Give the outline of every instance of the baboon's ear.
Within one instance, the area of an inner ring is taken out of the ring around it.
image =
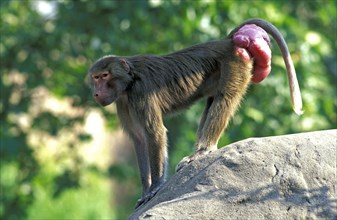
[[[125,59],[121,58],[120,61],[120,63],[125,71],[128,73],[130,73],[130,67],[128,63]]]

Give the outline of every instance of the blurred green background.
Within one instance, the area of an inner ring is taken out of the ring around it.
[[[168,53],[197,43],[223,38],[237,25],[248,18],[259,17],[268,20],[280,29],[288,43],[298,76],[304,103],[304,115],[299,117],[292,112],[285,69],[278,47],[272,42],[272,73],[263,83],[251,86],[240,109],[221,138],[219,147],[244,138],[277,135],[336,128],[336,81],[337,75],[336,58],[336,0],[274,1],[186,1],[182,0],[168,1],[127,1],[101,0],[97,1],[81,0],[47,1],[1,0],[0,84],[1,88],[0,118],[1,122],[0,219],[12,220],[31,219],[124,219],[132,212],[141,188],[132,147],[119,128],[114,105],[101,109],[91,98],[90,90],[85,83],[85,76],[90,65],[99,57],[109,54],[126,55]],[[204,104],[203,100],[186,112],[165,119],[169,137],[170,175],[178,161],[192,152],[195,134]]]

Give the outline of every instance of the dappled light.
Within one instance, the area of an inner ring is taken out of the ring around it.
[[[335,128],[337,122],[336,71],[337,48],[336,41],[336,6],[334,1],[244,1],[197,1],[140,0],[136,1],[65,1],[5,0],[0,3],[1,22],[0,29],[0,87],[1,91],[0,114],[0,219],[12,220],[21,219],[82,219],[125,219],[132,212],[141,192],[137,163],[130,139],[121,131],[114,103],[104,108],[95,103],[91,90],[86,80],[88,70],[95,60],[105,55],[131,56],[139,54],[166,54],[195,44],[224,38],[241,22],[253,17],[259,17],[272,23],[280,29],[288,45],[295,67],[302,94],[304,115],[298,116],[292,112],[285,67],[275,42],[271,41],[271,73],[262,83],[250,86],[239,110],[220,139],[219,147],[247,138],[269,136]],[[184,113],[165,118],[165,125],[168,131],[170,163],[169,173],[172,174],[177,163],[193,151],[197,128],[205,104],[202,100]]]

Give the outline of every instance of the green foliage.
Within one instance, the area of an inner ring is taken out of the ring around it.
[[[80,145],[90,140],[91,136],[76,128],[84,123],[84,119],[89,111],[97,107],[91,98],[90,91],[85,82],[86,71],[95,59],[107,54],[130,55],[145,53],[160,54],[171,52],[198,43],[225,37],[228,32],[245,19],[259,17],[274,23],[285,36],[295,64],[302,92],[305,114],[299,117],[292,113],[284,65],[277,47],[273,43],[272,73],[263,83],[251,86],[244,102],[220,141],[220,146],[242,139],[254,136],[267,136],[315,130],[334,128],[337,122],[336,113],[337,106],[336,91],[336,20],[336,2],[332,0],[298,1],[178,1],[116,1],[98,1],[80,0],[52,1],[2,0],[0,10],[0,74],[0,86],[1,90],[0,115],[1,124],[0,167],[0,219],[94,219],[125,218],[132,210],[138,195],[133,183],[139,183],[137,167],[129,165],[112,165],[104,169],[90,166],[80,155]],[[171,171],[182,157],[192,152],[195,134],[204,103],[201,102],[182,115],[166,118],[170,145]],[[116,128],[118,123],[114,111],[100,109],[110,129]],[[44,99],[47,90],[47,101],[54,97],[69,104],[72,110],[56,109]],[[44,141],[46,137],[56,140],[56,158],[50,158]],[[108,179],[116,179],[118,184],[125,186],[125,191],[110,194]],[[70,134],[71,141],[63,141]],[[119,201],[115,204],[109,204],[110,200]],[[48,7],[40,9],[43,4]]]
[[[35,220],[36,219],[113,219],[116,217],[112,214],[108,202],[104,198],[110,193],[109,191],[110,185],[107,179],[94,172],[88,171],[83,173],[81,178],[83,183],[75,188],[69,189],[58,195],[56,198],[52,196],[53,186],[53,182],[49,180],[50,182],[41,179],[36,181],[35,185],[35,197],[34,204],[28,208],[28,213],[29,219]]]

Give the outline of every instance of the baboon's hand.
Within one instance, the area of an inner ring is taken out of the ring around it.
[[[253,58],[254,60],[254,64],[252,82],[257,83],[261,82],[270,73],[271,67],[271,59],[270,40],[267,33],[263,29],[258,26],[254,24],[248,24],[240,28],[233,36],[233,41],[237,47],[236,52],[239,56],[245,60],[249,60]]]
[[[136,209],[145,204],[153,198],[162,187],[163,185],[163,183],[158,184],[157,186],[151,187],[149,192],[143,196],[138,200],[136,205],[135,208]]]

